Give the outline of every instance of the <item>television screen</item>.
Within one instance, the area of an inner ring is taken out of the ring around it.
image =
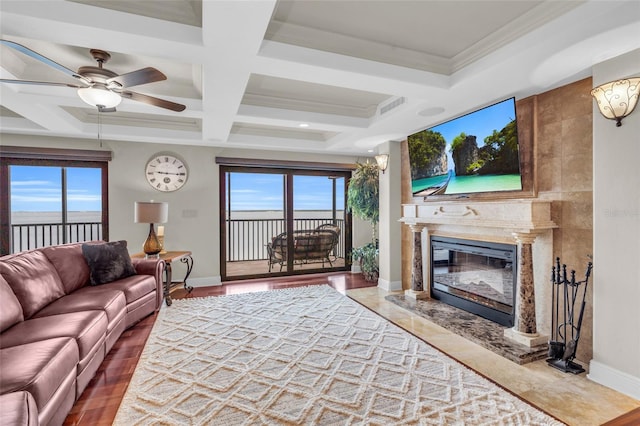
[[[412,192],[415,197],[434,195],[461,194],[501,191],[518,191],[522,189],[519,156],[515,101],[515,97],[500,102],[408,136],[408,142],[411,173]]]

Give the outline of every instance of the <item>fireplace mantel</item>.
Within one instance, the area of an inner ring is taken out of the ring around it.
[[[547,330],[550,324],[546,301],[550,295],[545,281],[552,262],[553,244],[552,229],[558,227],[551,218],[551,201],[533,199],[505,199],[489,201],[465,199],[447,200],[429,200],[423,202],[403,205],[403,216],[400,220],[414,231],[414,245],[412,279],[412,289],[406,293],[411,297],[417,298],[430,297],[425,290],[431,281],[430,266],[430,244],[429,235],[449,236],[482,241],[504,242],[518,245],[518,258],[516,314],[516,324],[514,328],[505,330],[505,336],[531,347],[546,342],[546,337],[539,334],[536,330]]]
[[[558,226],[551,220],[551,202],[534,199],[508,199],[510,200],[486,201],[456,200],[436,200],[413,204],[404,204],[402,221],[408,225],[449,225],[445,227],[459,227],[492,228],[492,235],[497,229],[502,233],[526,233],[551,229]]]

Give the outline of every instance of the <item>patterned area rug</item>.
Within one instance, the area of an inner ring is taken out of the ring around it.
[[[268,425],[343,425],[350,424],[405,425],[558,425],[562,424],[352,300],[325,285],[229,296],[175,300],[171,307],[162,308],[115,419],[115,425],[163,424]]]

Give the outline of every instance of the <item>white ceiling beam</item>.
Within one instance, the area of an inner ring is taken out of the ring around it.
[[[366,118],[353,117],[303,111],[248,105],[242,104],[239,108],[236,117],[236,121],[264,125],[290,127],[300,129],[299,123],[304,123],[309,124],[308,128],[316,130],[339,131],[353,130],[366,128],[370,125],[370,120]]]
[[[449,88],[450,82],[448,76],[358,58],[270,41],[264,41],[256,59],[253,71],[258,74],[347,88],[376,93],[408,97],[428,98],[435,92],[444,92]]]
[[[206,144],[201,140],[200,132],[196,132],[183,130],[174,130],[146,127],[135,127],[116,125],[102,124],[100,132],[102,140],[116,140],[157,143],[160,141],[167,143],[189,145],[199,145]],[[89,137],[97,138],[97,124],[85,124],[85,134]]]
[[[37,125],[31,121],[26,119],[22,117],[6,117],[0,116],[0,127],[4,132],[13,133],[29,133],[42,131],[47,132],[49,131]]]
[[[202,8],[203,43],[206,51],[203,60],[203,138],[210,141],[225,142],[228,137],[243,96],[252,68],[255,56],[258,51],[275,6],[276,0],[263,1],[203,1]]]
[[[227,147],[233,147],[234,144],[242,148],[259,149],[302,152],[326,152],[327,146],[327,142],[317,141],[312,141],[294,138],[283,138],[242,134],[231,134],[228,139]]]
[[[11,89],[8,84],[0,84],[0,96],[3,106],[33,122],[38,125],[53,132],[81,133],[82,129],[82,123],[74,117],[58,106],[48,102],[42,103],[43,96],[37,95],[33,95],[16,91]]]

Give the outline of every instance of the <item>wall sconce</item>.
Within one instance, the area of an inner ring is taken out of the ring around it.
[[[634,78],[622,79],[606,83],[596,87],[591,91],[591,95],[595,98],[600,112],[605,118],[615,120],[617,127],[621,126],[621,120],[633,111],[637,103],[640,90],[640,77],[632,77]]]
[[[149,223],[150,227],[149,234],[143,246],[143,250],[147,257],[157,255],[162,251],[162,246],[154,230],[154,223],[165,223],[168,219],[168,202],[155,202],[135,202],[134,219],[135,223]]]
[[[382,172],[384,175],[385,170],[387,169],[389,156],[388,154],[380,154],[375,156],[375,157],[378,167]]]

